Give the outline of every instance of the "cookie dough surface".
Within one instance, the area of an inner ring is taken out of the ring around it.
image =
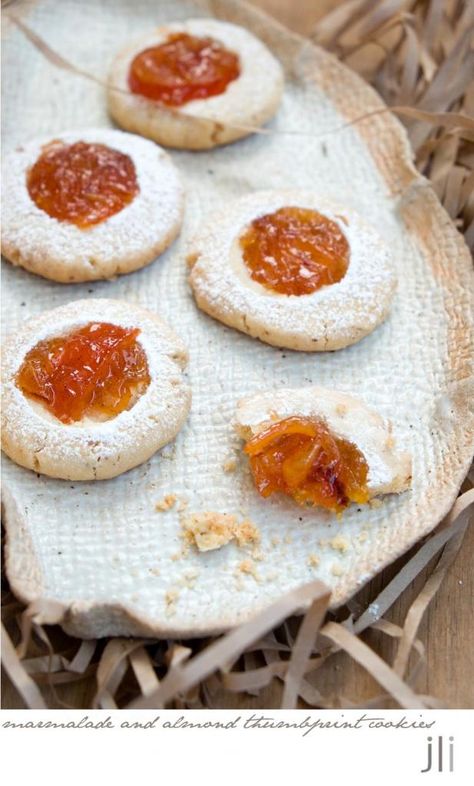
[[[235,420],[235,428],[240,437],[247,440],[275,422],[293,416],[321,418],[333,434],[354,444],[363,454],[369,469],[367,483],[370,497],[388,493],[400,492],[409,488],[411,481],[411,456],[396,446],[390,421],[383,418],[359,399],[337,391],[321,387],[314,386],[305,388],[283,388],[256,394],[241,400],[238,404]]]
[[[276,113],[282,95],[284,80],[282,67],[263,43],[243,27],[213,19],[190,19],[183,22],[176,22],[162,26],[130,44],[119,53],[112,64],[109,75],[108,104],[110,115],[124,129],[140,134],[166,146],[189,149],[204,149],[227,143],[248,135],[256,127],[260,127]],[[130,65],[136,55],[147,48],[164,43],[170,34],[184,32],[194,36],[214,38],[239,56],[241,73],[238,78],[230,82],[223,93],[204,99],[193,100],[179,107],[168,107],[129,91],[128,76]]]
[[[191,266],[190,282],[198,306],[215,319],[274,346],[305,351],[336,350],[355,343],[371,332],[387,317],[396,286],[396,279],[388,249],[379,235],[352,210],[332,203],[311,191],[258,191],[233,203],[218,215],[210,216],[200,232],[189,244],[188,261]],[[243,260],[239,237],[255,218],[287,206],[315,209],[337,223],[347,238],[350,250],[350,262],[345,276],[338,282],[306,295],[284,295],[272,291],[252,279]]]
[[[181,341],[158,316],[137,306],[120,301],[105,299],[78,300],[44,314],[27,322],[19,334],[11,336],[5,341],[2,362],[2,449],[15,462],[38,473],[68,480],[95,480],[114,477],[148,460],[155,452],[174,438],[184,424],[190,408],[191,394],[182,373],[187,361],[187,352]],[[65,425],[51,414],[43,405],[25,396],[15,383],[16,375],[27,353],[40,341],[63,335],[96,321],[141,329],[137,340],[145,350],[151,380],[147,388],[132,407],[113,418],[102,422],[86,418],[71,425]]]
[[[87,281],[112,278],[139,269],[153,261],[173,242],[180,230],[183,216],[184,194],[178,172],[167,153],[152,143],[138,136],[111,129],[97,128],[72,131],[30,141],[6,155],[3,168],[2,254],[12,263],[40,276],[64,283]],[[133,161],[140,190],[130,204],[104,221],[86,229],[81,229],[74,224],[52,218],[35,204],[28,192],[26,181],[27,172],[41,154],[42,148],[55,139],[70,144],[81,141],[102,144],[128,155]]]

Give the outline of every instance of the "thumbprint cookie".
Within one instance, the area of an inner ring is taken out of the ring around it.
[[[223,323],[271,345],[305,351],[337,350],[357,342],[376,328],[387,317],[396,286],[396,279],[388,248],[373,228],[365,223],[355,211],[332,203],[312,192],[300,191],[264,191],[240,199],[207,221],[189,245],[188,261],[191,268],[190,281],[197,304],[202,310]]]
[[[117,55],[110,70],[108,86],[108,103],[110,114],[120,126],[169,147],[192,149],[210,148],[244,137],[275,115],[283,90],[283,72],[279,63],[262,42],[242,27],[212,19],[202,18],[168,24],[131,43]]]
[[[82,129],[32,141],[19,147],[6,156],[3,168],[3,193],[2,252],[9,261],[43,277],[65,283],[105,279],[136,270],[150,263],[170,245],[180,230],[183,214],[184,194],[178,173],[167,153],[152,143],[137,136],[110,129]]]
[[[2,363],[2,449],[17,464],[45,475],[75,481],[111,478],[147,461],[156,451],[176,437],[189,412],[191,393],[183,378],[183,370],[187,362],[187,350],[174,332],[154,314],[134,305],[110,299],[91,299],[76,301],[33,318],[5,341]]]
[[[411,459],[408,453],[397,451],[390,423],[359,400],[343,393],[319,387],[295,389],[282,389],[256,394],[239,402],[235,422],[237,432],[245,442],[244,451],[248,458],[255,487],[261,496],[266,497],[277,492],[291,497],[298,504],[321,507],[339,514],[351,503],[362,505],[378,495],[403,491],[409,488],[411,480]]]

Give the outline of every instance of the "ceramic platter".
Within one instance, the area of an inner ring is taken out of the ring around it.
[[[91,483],[56,481],[21,468],[4,459],[3,482],[8,543],[7,570],[13,591],[23,600],[52,599],[63,605],[63,628],[83,638],[116,634],[190,636],[222,631],[242,621],[289,590],[318,577],[332,588],[332,606],[340,605],[387,564],[434,528],[452,505],[468,467],[472,441],[472,418],[469,414],[469,345],[472,335],[472,272],[467,249],[426,181],[415,172],[404,130],[389,113],[380,113],[349,127],[347,121],[384,106],[373,91],[331,56],[239,2],[229,0],[204,3],[112,0],[54,1],[26,4],[25,23],[73,62],[104,79],[114,54],[130,39],[167,20],[213,15],[246,26],[268,45],[285,66],[287,82],[281,110],[268,128],[275,133],[257,135],[210,152],[171,152],[187,189],[186,219],[180,239],[157,262],[139,272],[108,282],[68,286],[46,281],[4,263],[4,332],[20,330],[25,318],[82,297],[119,297],[157,311],[187,343],[190,355],[188,374],[193,392],[192,414],[177,439],[146,464],[113,480]],[[197,310],[188,288],[184,252],[186,241],[211,211],[231,199],[257,190],[283,187],[314,189],[357,209],[382,233],[392,250],[400,284],[389,319],[370,336],[344,351],[317,354],[299,353],[270,347],[221,325]],[[398,444],[413,455],[413,485],[409,493],[386,497],[380,507],[350,508],[341,519],[278,499],[262,500],[254,489],[244,460],[239,459],[235,472],[224,472],[223,465],[237,453],[230,425],[238,398],[264,388],[317,384],[356,394],[393,421]],[[5,46],[4,150],[35,136],[88,126],[109,126],[103,87],[50,64],[16,28],[7,26]],[[186,503],[188,512],[217,511],[251,519],[262,535],[258,554],[231,545],[203,554],[192,548],[183,554],[179,507]],[[154,506],[167,494],[174,494],[181,503],[165,513]],[[251,560],[251,572],[240,570],[244,560]]]

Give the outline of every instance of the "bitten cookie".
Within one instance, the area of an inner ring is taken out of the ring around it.
[[[253,128],[261,126],[275,114],[283,91],[283,71],[279,63],[262,42],[242,27],[212,19],[191,19],[162,26],[124,48],[114,60],[109,74],[108,105],[110,114],[120,126],[170,147],[192,149],[209,148],[236,140],[251,133]]]
[[[1,239],[2,252],[9,261],[43,277],[65,283],[112,278],[138,269],[150,263],[170,245],[179,232],[183,216],[184,194],[178,173],[167,153],[152,143],[137,136],[110,129],[83,129],[34,140],[21,146],[6,156],[3,169],[3,215]]]
[[[235,428],[240,437],[246,441],[245,451],[248,456],[257,490],[265,497],[275,492],[287,494],[301,504],[318,505],[338,513],[352,502],[362,504],[379,495],[403,491],[409,488],[411,481],[411,456],[397,448],[392,432],[392,425],[362,401],[341,392],[314,386],[305,388],[286,388],[259,393],[239,401],[235,421]]]
[[[355,343],[374,330],[387,317],[396,286],[396,278],[388,249],[375,230],[365,223],[355,211],[332,203],[311,191],[259,191],[228,205],[222,213],[210,217],[196,237],[189,243],[188,260],[191,267],[190,282],[198,306],[217,320],[272,345],[301,351],[322,351],[339,349]]]
[[[186,349],[174,332],[154,314],[137,306],[114,300],[90,299],[73,302],[32,319],[5,341],[2,363],[2,449],[13,461],[38,473],[69,480],[94,480],[114,477],[148,460],[156,451],[175,437],[181,428],[189,412],[191,395],[182,373],[187,361]]]

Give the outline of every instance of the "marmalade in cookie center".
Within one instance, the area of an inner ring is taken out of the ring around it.
[[[240,64],[238,55],[229,50],[213,38],[193,36],[186,33],[177,33],[170,35],[164,43],[146,49],[136,55],[131,64],[128,76],[129,87],[132,92],[167,105],[178,107],[192,100],[207,98],[224,93],[230,83],[240,76]]]
[[[299,503],[323,507],[338,514],[352,502],[365,503],[370,499],[367,486],[368,466],[362,453],[353,443],[333,435],[322,420],[297,416],[292,416],[272,424],[249,440],[244,449],[249,457],[251,470],[257,490],[264,498],[275,492],[283,492]]]
[[[255,218],[240,237],[240,245],[244,262],[252,279],[278,294],[299,295],[311,294],[324,286],[336,283],[342,279],[348,270],[350,252],[348,241],[337,223],[313,209],[289,206]]]
[[[55,219],[74,224],[81,229],[87,229],[104,221],[119,212],[132,202],[140,190],[134,164],[130,156],[102,144],[88,143],[81,141],[68,145],[58,141],[54,141],[44,147],[42,152],[27,174],[27,187],[30,197],[39,208]]]
[[[65,336],[41,341],[28,352],[16,376],[16,385],[26,396],[43,404],[47,410],[62,422],[68,424],[79,421],[85,416],[106,420],[110,419],[132,406],[149,385],[150,377],[145,351],[137,340],[140,330],[136,328],[124,328],[114,324],[93,322]]]

